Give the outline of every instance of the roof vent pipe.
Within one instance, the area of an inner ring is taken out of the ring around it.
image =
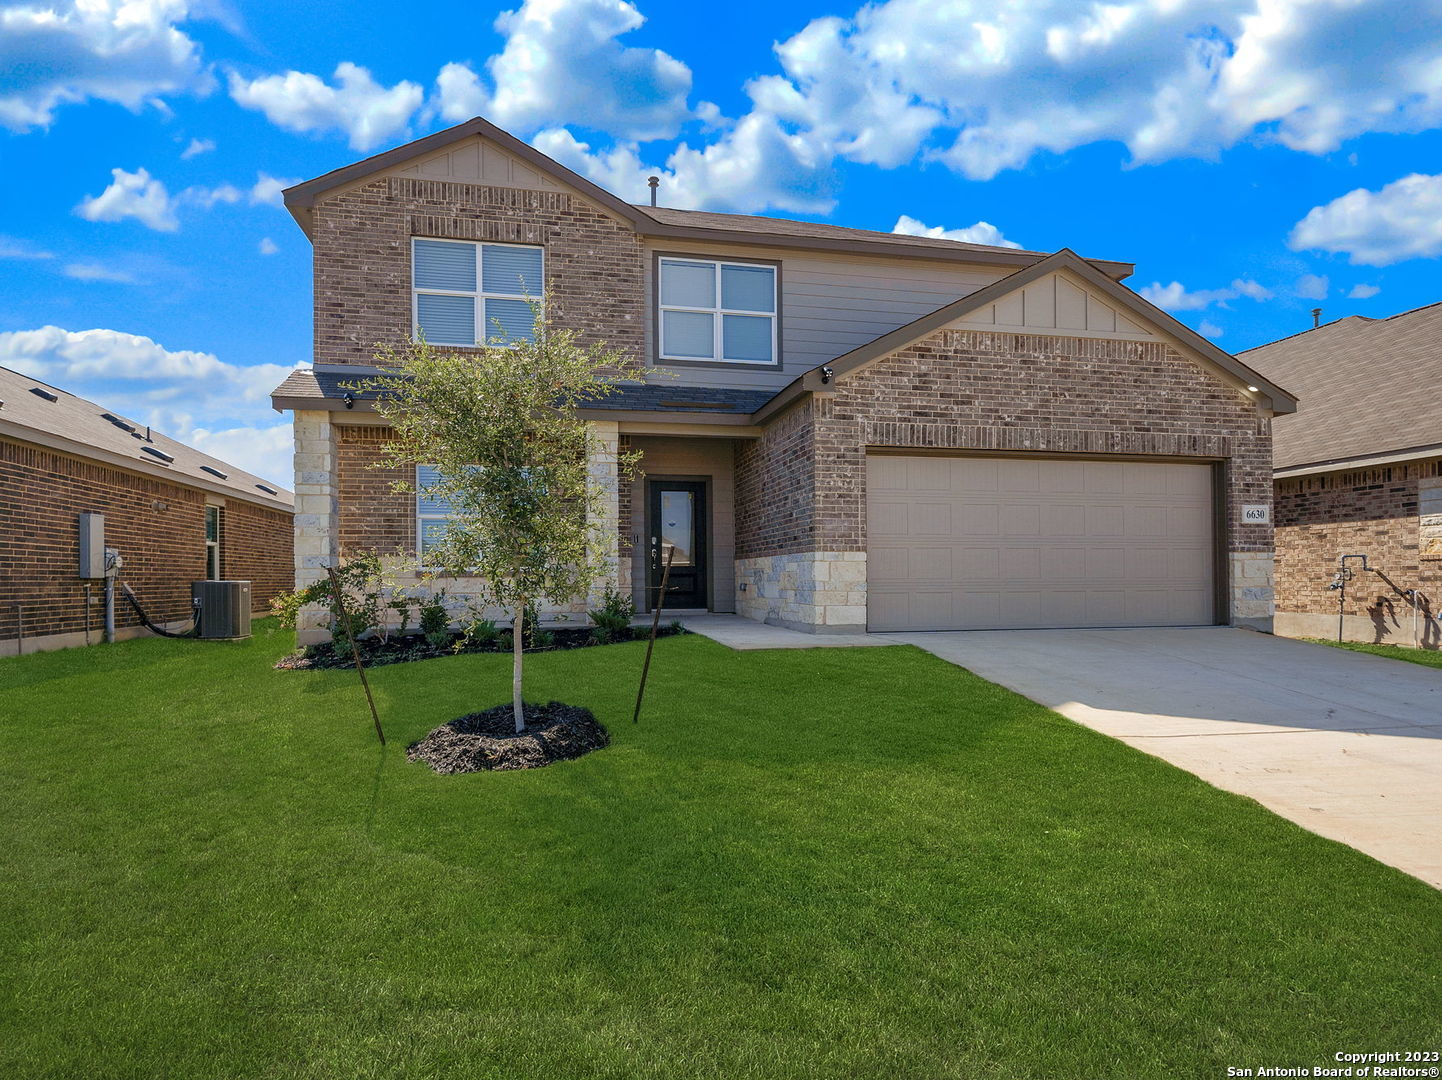
[[[1319,307],[1311,309],[1311,313],[1313,318],[1313,329],[1320,327],[1320,319],[1322,312],[1322,308]]]
[[[647,182],[650,190],[650,205],[654,207],[658,205],[658,189],[660,181],[659,176],[653,175],[649,177]]]

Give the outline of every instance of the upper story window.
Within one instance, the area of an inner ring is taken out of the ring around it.
[[[413,242],[413,319],[415,335],[434,345],[472,346],[517,340],[534,340],[534,316],[529,300],[539,300],[544,293],[543,251],[541,247],[414,238]]]
[[[658,259],[660,359],[755,364],[777,363],[777,268],[773,265],[665,257]]]

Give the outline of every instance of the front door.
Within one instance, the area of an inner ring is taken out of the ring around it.
[[[668,556],[674,548],[664,604],[665,608],[707,608],[707,572],[705,487],[702,483],[660,481],[649,481],[649,513],[650,527],[648,557],[648,598],[654,606]]]

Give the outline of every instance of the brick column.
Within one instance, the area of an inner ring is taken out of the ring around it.
[[[593,585],[591,591],[591,602],[593,606],[599,603],[601,593],[607,586],[622,589],[619,535],[620,523],[620,489],[617,457],[620,443],[619,424],[612,421],[595,421],[590,424],[595,444],[588,462],[589,481],[601,492],[604,504],[603,516],[595,532],[594,542],[599,543],[599,554],[605,566],[603,574]]]
[[[326,567],[335,564],[337,553],[336,445],[335,434],[328,411],[296,411],[294,421],[295,514],[294,519],[295,543],[294,555],[296,588],[302,588],[324,577]],[[302,609],[297,627],[298,642],[303,645],[329,640],[329,617],[326,608],[314,606]]]

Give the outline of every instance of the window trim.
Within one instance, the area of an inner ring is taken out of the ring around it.
[[[224,523],[222,506],[208,503],[205,507],[204,547],[206,564],[206,580],[224,580],[222,566],[222,546]],[[209,538],[209,520],[213,511],[215,516],[216,532],[215,541]],[[215,569],[212,577],[212,560]]]
[[[485,298],[527,301],[543,299],[519,293],[486,292],[483,287],[483,246],[520,248],[538,251],[541,257],[541,282],[544,290],[546,282],[546,251],[544,245],[419,235],[412,235],[409,249],[410,259],[409,272],[411,299],[412,341],[420,340],[419,295],[456,296],[470,298],[475,301],[473,319],[474,341],[469,344],[453,342],[427,342],[431,344],[451,348],[477,348],[494,347],[480,334],[485,325]],[[452,290],[416,286],[416,241],[430,241],[471,245],[475,251],[476,291]]]
[[[651,299],[653,311],[652,325],[654,362],[659,365],[697,366],[716,367],[720,365],[756,368],[782,368],[781,344],[783,339],[782,310],[782,286],[783,266],[780,260],[758,259],[715,254],[710,255],[656,250],[653,254]],[[722,352],[723,332],[723,316],[727,314],[772,318],[772,361],[727,359],[722,356],[711,358],[668,356],[663,349],[663,310],[689,311],[716,315],[713,331],[713,343],[718,354]],[[695,308],[661,304],[662,261],[688,262],[714,265],[716,269],[716,308]],[[728,265],[746,268],[769,267],[774,270],[774,311],[770,313],[722,308],[721,303],[721,268]]]

